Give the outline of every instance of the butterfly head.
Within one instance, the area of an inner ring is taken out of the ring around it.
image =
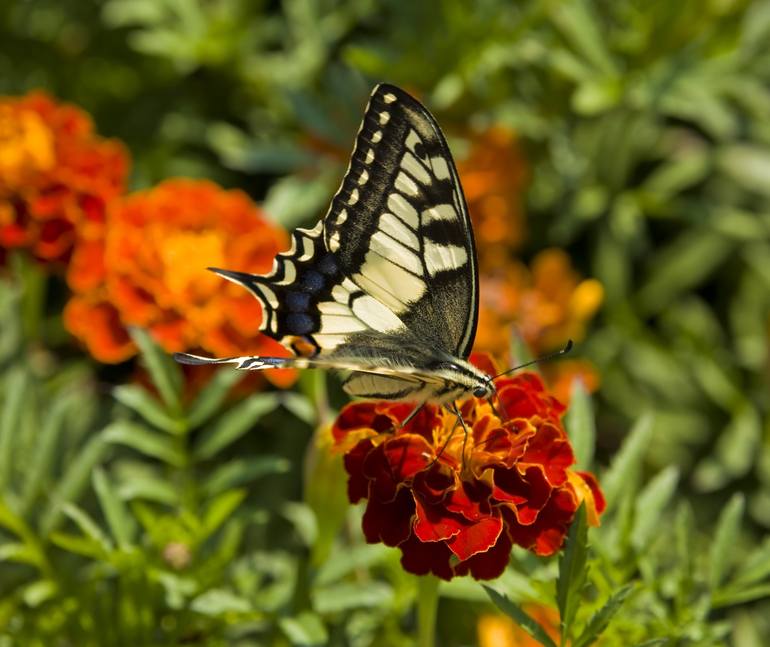
[[[476,384],[472,387],[472,393],[475,398],[482,399],[488,399],[492,397],[496,394],[496,389],[491,377],[485,374],[477,376]]]

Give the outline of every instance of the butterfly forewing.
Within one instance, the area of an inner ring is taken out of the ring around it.
[[[436,122],[423,106],[406,93],[390,85],[380,85],[373,92],[358,135],[349,168],[323,222],[326,247],[337,255],[346,274],[359,289],[362,297],[379,301],[395,314],[416,337],[454,355],[467,357],[474,337],[477,317],[477,270],[472,231],[462,191],[448,146]]]
[[[350,165],[325,217],[312,230],[298,229],[292,234],[292,248],[276,257],[271,273],[260,275],[211,268],[224,277],[245,286],[260,300],[263,310],[261,330],[304,357],[292,359],[245,357],[225,359],[247,369],[276,368],[280,366],[339,368],[354,371],[344,386],[351,395],[396,399],[450,397],[473,370],[466,365],[464,376],[445,368],[453,358],[467,359],[474,338],[477,318],[478,285],[476,256],[471,226],[454,163],[439,126],[423,106],[406,93],[390,85],[378,85],[373,92],[356,139]],[[205,358],[181,356],[180,361],[203,363]]]

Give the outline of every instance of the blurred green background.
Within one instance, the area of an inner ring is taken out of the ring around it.
[[[572,404],[595,412],[595,471],[614,466],[606,485],[618,503],[593,541],[598,554],[594,572],[609,590],[619,582],[634,582],[637,591],[601,644],[638,644],[663,636],[670,645],[766,645],[770,639],[770,546],[764,538],[770,526],[770,393],[770,3],[759,0],[607,1],[351,2],[328,0],[10,0],[0,4],[0,94],[19,95],[38,87],[91,113],[101,134],[124,140],[133,158],[132,189],[145,188],[172,176],[202,177],[247,191],[271,217],[289,229],[318,219],[339,182],[367,95],[376,81],[396,83],[421,96],[446,130],[458,158],[467,152],[467,135],[497,125],[515,131],[529,177],[523,196],[527,235],[515,254],[526,262],[547,246],[565,249],[578,271],[603,283],[605,302],[576,353],[594,363],[602,383],[592,402],[580,398]],[[312,405],[323,379],[304,376],[295,394],[260,394],[239,404],[238,416],[221,404],[232,377],[221,375],[191,426],[236,424],[232,445],[201,450],[206,464],[188,478],[218,477],[194,518],[179,513],[180,483],[167,478],[175,463],[150,440],[131,457],[115,449],[134,424],[152,428],[152,405],[106,394],[129,370],[98,368],[81,359],[50,367],[20,328],[17,305],[25,298],[9,279],[2,295],[2,470],[0,498],[0,645],[287,644],[411,645],[413,586],[388,550],[361,544],[355,511],[347,513],[345,545],[336,535],[345,515],[343,475],[306,447],[316,421]],[[483,593],[469,582],[448,585],[440,610],[441,644],[477,644],[475,617],[489,610]],[[546,600],[553,572],[520,554],[506,589],[517,599]],[[162,555],[175,542],[203,555],[192,570],[176,571]],[[153,378],[173,384],[176,374],[147,340],[143,341]],[[47,437],[56,455],[33,471],[30,459]],[[240,455],[254,458],[238,465],[249,477],[235,478],[225,472]],[[348,568],[328,557],[351,552]],[[302,495],[308,482],[317,496]]]

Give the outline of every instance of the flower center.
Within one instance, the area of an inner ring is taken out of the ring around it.
[[[183,231],[166,238],[160,247],[160,251],[164,270],[164,283],[169,292],[181,303],[189,303],[190,299],[197,300],[204,300],[221,286],[220,279],[215,275],[204,268],[214,266],[222,267],[225,256],[223,239],[220,234],[214,231],[192,232]]]

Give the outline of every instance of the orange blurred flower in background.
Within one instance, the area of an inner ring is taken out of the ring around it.
[[[504,332],[513,328],[535,354],[541,354],[561,346],[569,339],[580,341],[584,336],[587,324],[595,314],[603,300],[603,287],[596,279],[582,279],[572,267],[569,257],[562,249],[551,248],[540,252],[533,260],[529,269],[521,262],[510,260],[495,270],[481,275],[481,305],[475,349],[490,352],[497,357],[505,357],[508,351],[509,335]]]
[[[129,165],[129,156],[118,141],[105,139],[95,134],[90,116],[75,106],[56,102],[42,92],[34,92],[22,97],[0,97],[0,264],[4,262],[8,250],[19,248],[26,249],[39,261],[63,265],[68,261],[74,246],[81,241],[89,241],[101,237],[109,204],[124,191]]]
[[[604,293],[601,284],[593,279],[582,279],[573,269],[568,255],[561,249],[546,249],[534,258],[530,268],[516,259],[514,253],[527,236],[523,203],[528,179],[528,169],[514,132],[500,125],[469,137],[470,153],[458,162],[458,168],[473,223],[480,268],[480,312],[474,349],[491,353],[496,358],[509,360],[511,334],[519,335],[534,355],[539,355],[564,345],[569,338],[579,342],[584,336],[586,326],[601,305]],[[543,367],[546,379],[562,401],[568,401],[573,378],[581,379],[589,392],[598,387],[598,374],[588,361],[559,361]]]
[[[480,616],[477,625],[478,647],[542,647],[542,643],[537,640],[521,627],[508,617],[498,614],[485,614]],[[525,612],[538,623],[553,640],[558,642],[559,634],[559,615],[557,610],[543,605],[530,604],[524,606]]]
[[[210,265],[263,274],[271,268],[274,256],[288,245],[287,232],[269,221],[245,193],[235,190],[227,191],[208,181],[176,179],[164,182],[151,189],[129,195],[112,213],[105,239],[77,249],[67,277],[74,294],[63,313],[66,327],[84,342],[95,359],[107,362],[123,361],[137,352],[126,333],[126,326],[139,326],[148,329],[156,341],[168,352],[200,349],[218,356],[246,354],[287,355],[285,347],[258,332],[262,314],[258,301],[244,289],[206,270]],[[293,372],[272,371],[269,377],[278,383],[293,379]]]
[[[525,221],[523,209],[523,195],[528,176],[528,170],[518,146],[515,134],[507,128],[497,126],[470,137],[470,151],[466,158],[457,161],[458,170],[473,224],[481,271],[495,268],[510,255],[510,250],[519,246],[525,237]]]

